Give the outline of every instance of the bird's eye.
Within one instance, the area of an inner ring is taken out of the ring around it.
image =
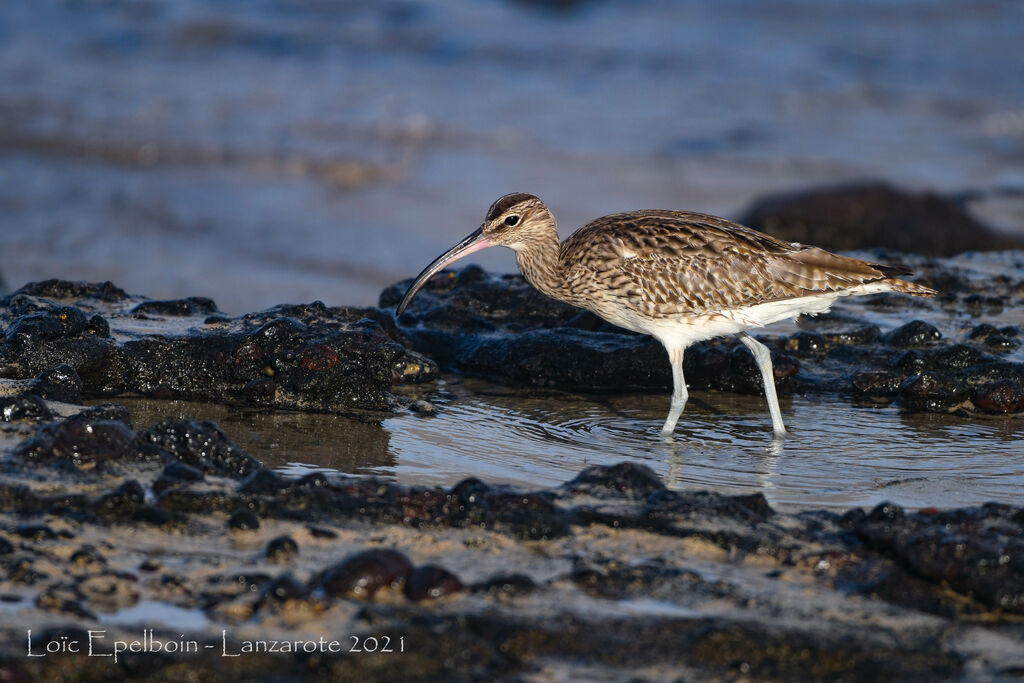
[[[517,225],[519,221],[520,217],[517,215],[509,215],[504,219],[504,224],[510,227]]]

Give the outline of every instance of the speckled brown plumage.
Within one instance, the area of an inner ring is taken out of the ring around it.
[[[933,294],[932,290],[892,278],[906,270],[836,255],[815,247],[783,242],[725,219],[704,214],[678,211],[646,210],[604,216],[579,229],[560,246],[558,264],[569,297],[575,301],[606,297],[647,317],[689,317],[787,299],[843,291],[865,284],[887,281],[898,291],[921,295]]]
[[[684,349],[695,341],[734,333],[753,353],[762,375],[776,436],[786,434],[775,390],[769,350],[745,331],[805,313],[812,315],[826,311],[837,297],[889,291],[929,297],[934,290],[896,278],[908,270],[833,254],[816,247],[787,243],[722,218],[698,213],[664,210],[645,210],[609,215],[590,222],[560,244],[553,215],[539,198],[523,192],[503,196],[491,205],[480,228],[429,265],[415,280],[396,310],[400,315],[424,282],[452,261],[489,246],[507,246],[516,252],[517,263],[525,278],[544,294],[589,310],[617,325],[654,336],[666,346],[673,371],[673,404],[661,432],[671,434],[688,396],[681,366]]]

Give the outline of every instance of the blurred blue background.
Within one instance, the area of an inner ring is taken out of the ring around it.
[[[1024,186],[1024,3],[990,0],[671,2],[632,0],[565,2],[354,0],[4,0],[0,6],[0,270],[10,287],[49,277],[113,281],[130,291],[154,297],[211,296],[229,313],[318,298],[329,304],[373,304],[383,286],[412,274],[478,225],[489,203],[505,192],[530,191],[544,198],[559,219],[563,238],[585,221],[608,212],[648,207],[690,209],[735,216],[758,195],[862,179],[886,179],[908,188],[955,192]],[[971,209],[1000,229],[1024,231],[1024,206],[1004,199],[976,203]],[[514,270],[511,254],[493,250],[473,259],[491,269]]]

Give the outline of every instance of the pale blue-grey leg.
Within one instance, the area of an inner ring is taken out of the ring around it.
[[[762,376],[766,398],[772,419],[774,433],[778,437],[787,434],[783,423],[775,385],[772,363],[769,349],[745,332],[740,332],[738,336],[740,340],[752,353]]]
[[[669,436],[673,433],[679,417],[683,411],[688,398],[688,393],[683,374],[683,348],[667,348],[671,365],[673,378],[673,391],[669,413],[662,429],[662,435]]]

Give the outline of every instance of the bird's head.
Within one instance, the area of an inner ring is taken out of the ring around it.
[[[554,229],[554,219],[550,211],[540,199],[533,195],[525,193],[513,193],[501,197],[491,205],[481,226],[456,245],[436,259],[419,274],[407,291],[397,309],[397,314],[401,315],[415,295],[432,276],[450,264],[470,254],[492,246],[505,246],[517,251],[546,232]]]

